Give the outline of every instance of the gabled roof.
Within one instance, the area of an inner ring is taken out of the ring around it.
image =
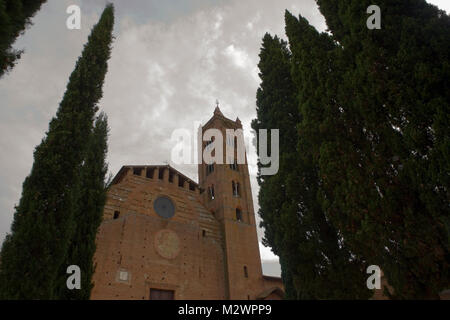
[[[220,119],[226,123],[227,123],[232,127],[242,128],[242,125],[240,120],[238,119],[240,118],[236,118],[236,121],[234,121],[224,116],[219,107],[220,106],[216,106],[213,116],[209,119],[203,127],[207,127],[214,119]]]
[[[216,106],[215,110],[214,111],[214,115],[218,115],[223,117],[223,115],[219,107],[220,106]]]

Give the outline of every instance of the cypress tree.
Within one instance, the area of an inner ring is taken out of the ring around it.
[[[274,253],[278,255],[282,261],[287,261],[282,266],[282,276],[286,285],[286,298],[296,298],[296,293],[293,289],[291,269],[283,266],[288,264],[288,260],[294,258],[285,249],[288,245],[282,238],[282,227],[280,218],[282,205],[288,201],[285,189],[284,179],[287,173],[287,163],[285,159],[296,145],[295,123],[297,122],[295,110],[296,103],[293,93],[293,85],[290,75],[290,55],[284,41],[266,34],[263,39],[259,64],[261,84],[257,92],[257,119],[253,120],[252,127],[256,132],[260,129],[280,128],[280,124],[289,130],[280,130],[280,167],[278,173],[272,176],[264,176],[260,174],[262,164],[258,162],[259,172],[257,179],[260,186],[259,201],[260,208],[258,212],[262,219],[261,225],[265,230],[264,245],[271,246]]]
[[[323,208],[320,198],[322,191],[322,178],[319,168],[321,143],[339,135],[340,122],[338,109],[334,101],[329,99],[329,94],[336,89],[334,78],[322,83],[323,78],[335,73],[339,68],[340,61],[339,49],[326,33],[319,34],[303,17],[296,18],[286,11],[285,15],[286,31],[289,41],[289,46],[292,53],[291,66],[291,75],[295,86],[298,102],[298,111],[301,119],[297,126],[298,132],[297,156],[293,161],[292,178],[287,180],[293,195],[297,193],[301,203],[300,216],[303,231],[306,235],[307,242],[298,248],[302,250],[297,254],[304,256],[303,266],[297,266],[299,274],[302,280],[299,284],[299,289],[316,299],[365,299],[370,297],[371,293],[367,288],[365,270],[366,262],[355,256],[348,246],[340,231],[331,222]]]
[[[88,144],[88,149],[81,170],[80,197],[78,202],[79,206],[75,214],[76,226],[74,235],[68,251],[68,257],[65,265],[76,265],[80,267],[81,271],[81,290],[70,290],[62,284],[61,289],[60,298],[67,299],[89,300],[93,285],[91,281],[95,268],[93,262],[93,258],[96,247],[95,241],[97,232],[102,219],[103,208],[106,200],[106,190],[105,181],[107,170],[106,161],[108,129],[107,118],[105,114],[101,113],[96,120]],[[62,269],[62,283],[66,282],[66,276]]]
[[[10,235],[8,234],[2,246],[0,271],[0,294],[3,299],[56,299],[61,289],[61,270],[65,271],[68,252],[76,227],[76,217],[80,194],[81,172],[86,150],[86,143],[89,139],[98,102],[102,96],[102,86],[107,70],[107,61],[110,56],[114,18],[112,5],[108,5],[103,12],[99,21],[94,27],[70,77],[66,90],[55,117],[51,120],[48,131],[41,144],[36,147],[34,154],[34,162],[30,173],[23,183],[22,196],[16,209]]]
[[[324,198],[324,206],[335,226],[340,229],[353,251],[368,261],[381,267],[394,290],[393,298],[437,298],[440,291],[450,286],[449,213],[450,131],[449,118],[450,92],[447,87],[450,76],[450,16],[421,0],[381,0],[376,3],[381,9],[381,29],[370,30],[366,27],[367,9],[372,1],[348,0],[316,0],[336,43],[342,44],[342,55],[347,61],[341,72],[337,91],[332,95],[341,109],[345,132],[340,138],[322,145],[321,173],[324,177],[324,187],[330,196]]]
[[[13,49],[12,46],[17,38],[31,23],[31,19],[40,8],[42,4],[46,2],[46,0],[0,0],[0,78],[13,67],[22,54],[22,51]]]
[[[262,81],[257,93],[257,116],[252,125],[255,130],[267,128],[280,128],[280,168],[275,176],[257,176],[260,187],[259,199],[260,207],[259,213],[262,219],[261,225],[265,228],[265,244],[271,246],[274,252],[279,255],[282,268],[282,277],[285,284],[287,299],[313,299],[368,298],[370,293],[365,286],[364,275],[360,261],[352,258],[351,254],[339,237],[338,233],[328,221],[317,199],[317,195],[319,183],[317,169],[313,162],[307,139],[299,135],[297,126],[301,123],[306,127],[313,124],[303,124],[303,115],[299,106],[312,101],[306,101],[305,92],[314,85],[307,81],[302,82],[309,87],[300,92],[301,84],[295,82],[299,70],[294,70],[297,62],[305,64],[298,56],[292,55],[284,41],[266,35],[263,40],[259,66]],[[320,60],[334,45],[328,38],[321,39],[318,33],[303,30],[298,21],[289,14],[286,15],[287,30],[291,46],[295,43],[295,48],[299,49],[300,39],[294,39],[293,33],[299,31],[304,42],[300,44],[304,47],[312,47],[317,51],[322,51],[322,55],[315,60]],[[302,58],[314,57],[314,53]]]

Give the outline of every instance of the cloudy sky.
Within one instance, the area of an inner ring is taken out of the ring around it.
[[[115,175],[123,164],[161,164],[169,160],[174,143],[170,138],[173,131],[179,128],[192,130],[198,121],[205,123],[212,115],[217,98],[220,102],[220,107],[225,116],[234,119],[239,116],[247,133],[252,119],[256,116],[255,95],[260,81],[257,67],[259,50],[264,33],[268,32],[285,38],[283,17],[285,8],[295,15],[301,14],[320,31],[326,30],[325,22],[313,0],[115,0],[116,22],[114,32],[115,40],[104,87],[104,96],[99,106],[108,114],[110,129],[108,161],[110,172]],[[106,0],[49,0],[32,20],[34,24],[15,44],[16,48],[25,49],[25,54],[11,73],[0,79],[0,216],[0,243],[10,228],[14,206],[20,199],[22,182],[29,173],[33,162],[33,150],[43,137],[63,95],[70,74],[92,27],[97,21],[105,5]],[[269,249],[260,245],[264,272],[273,275],[280,274],[278,260]],[[77,4],[81,9],[81,30],[66,29],[67,6]],[[258,207],[257,199],[256,166],[250,165],[255,211]],[[192,178],[197,180],[197,166],[174,166]],[[446,0],[428,0],[443,9],[450,13],[450,2]],[[250,153],[249,159],[254,161],[255,155]],[[261,239],[263,231],[258,229]]]

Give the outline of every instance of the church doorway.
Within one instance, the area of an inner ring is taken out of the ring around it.
[[[155,289],[151,288],[150,291],[150,300],[174,300],[174,291],[172,290],[167,290]]]

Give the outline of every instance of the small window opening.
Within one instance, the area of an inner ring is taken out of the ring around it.
[[[164,170],[164,168],[159,168],[158,177],[158,179],[163,180]]]
[[[248,277],[248,273],[247,266],[245,266],[243,267],[244,271],[244,275],[247,279]]]
[[[169,170],[169,182],[172,183],[173,183],[174,173],[172,170]]]
[[[190,182],[189,185],[189,190],[194,191],[195,191],[195,184],[194,184]]]
[[[206,235],[206,230],[202,230],[202,237],[205,237]]]
[[[232,181],[232,188],[233,196],[237,197],[240,196],[240,184],[237,182]]]
[[[215,199],[214,186],[215,185],[210,185],[212,186],[208,187],[208,189],[210,200],[214,200]]]
[[[140,176],[142,172],[142,168],[133,168],[133,174],[136,175]]]
[[[118,219],[120,215],[120,212],[119,211],[115,211],[114,214],[113,219]]]
[[[236,220],[241,222],[243,221],[242,218],[242,213],[240,209],[238,208],[236,208]]]

